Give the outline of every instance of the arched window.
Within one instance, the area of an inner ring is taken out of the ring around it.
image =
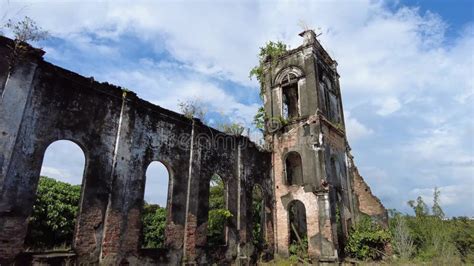
[[[295,74],[289,73],[285,79],[283,80],[281,85],[282,91],[282,114],[283,118],[288,119],[295,118],[299,116],[299,102],[298,87],[297,78]]]
[[[326,85],[324,82],[320,82],[319,85],[319,94],[320,98],[319,101],[321,108],[321,112],[322,110],[323,114],[327,115],[327,107],[326,94],[327,88],[326,90]]]
[[[323,109],[325,109],[325,113],[329,120],[335,123],[339,123],[340,119],[340,115],[338,99],[336,93],[335,88],[333,84],[329,78],[325,75],[322,77],[322,81],[320,84],[320,89],[322,90],[321,95],[321,99],[324,103],[323,105]]]
[[[226,197],[226,187],[224,181],[219,175],[215,174],[210,178],[209,197],[209,211],[208,215],[207,238],[207,242],[208,246],[218,246],[226,244],[226,225],[227,221],[231,216],[230,212],[227,210]]]
[[[289,203],[288,207],[289,223],[289,228],[290,232],[289,237],[289,250],[290,255],[295,255],[299,257],[303,258],[307,256],[308,243],[307,234],[307,227],[305,207],[301,201],[297,200],[294,200]]]
[[[302,185],[303,183],[303,172],[301,156],[296,152],[293,151],[288,153],[285,160],[286,172],[286,176],[287,184],[290,185]]]
[[[165,233],[167,213],[167,206],[169,181],[171,177],[169,170],[162,162],[154,161],[148,165],[146,172],[143,208],[142,217],[142,238],[141,248],[165,248]]]
[[[39,251],[48,251],[60,246],[66,248],[71,247],[79,208],[81,193],[81,188],[85,165],[85,158],[83,150],[74,142],[66,140],[59,140],[49,145],[45,152],[35,200],[32,214],[29,220],[28,232],[25,241],[25,247]]]
[[[253,186],[252,195],[252,239],[254,247],[257,249],[257,252],[261,252],[263,250],[265,242],[264,232],[265,228],[265,220],[264,206],[263,189],[258,185]]]

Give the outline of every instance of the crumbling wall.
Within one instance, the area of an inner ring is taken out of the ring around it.
[[[363,178],[359,173],[357,168],[354,163],[352,155],[348,152],[349,164],[349,168],[350,174],[353,184],[353,189],[357,207],[358,211],[363,214],[368,215],[377,221],[386,228],[388,227],[388,215],[387,211],[378,197],[373,194],[370,188]]]
[[[344,248],[351,226],[356,220],[358,210],[354,190],[359,197],[364,207],[376,209],[373,202],[366,202],[370,197],[363,195],[359,188],[363,181],[352,178],[351,168],[346,153],[349,148],[346,137],[337,62],[332,59],[317,40],[315,32],[308,30],[300,34],[304,40],[302,45],[276,58],[267,57],[263,67],[263,80],[264,104],[267,120],[265,141],[272,150],[272,166],[275,194],[275,227],[276,253],[285,256],[289,256],[289,245],[290,229],[288,217],[288,204],[295,200],[302,202],[307,210],[307,233],[309,242],[308,253],[314,261],[334,261],[344,257]],[[299,163],[287,163],[289,157],[296,153],[300,154],[302,167],[302,180],[293,178],[294,169]],[[289,95],[289,84],[296,91]],[[358,187],[353,188],[355,182]],[[293,109],[297,106],[297,112]]]
[[[272,198],[270,171],[270,154],[257,149],[248,138],[228,135],[204,125],[198,120],[188,118],[140,99],[134,93],[106,83],[99,83],[43,61],[41,51],[30,49],[37,54],[16,63],[14,72],[8,72],[8,46],[12,41],[2,37],[0,41],[0,81],[5,80],[2,84],[2,96],[0,106],[0,263],[11,263],[23,250],[23,244],[34,200],[42,162],[45,150],[52,142],[63,139],[72,141],[80,146],[84,152],[86,161],[82,187],[81,203],[73,241],[74,257],[77,263],[86,264],[152,263],[177,264],[182,262],[195,263],[206,263],[206,245],[209,185],[211,174],[219,174],[226,182],[228,208],[233,216],[227,227],[227,244],[223,250],[227,262],[251,256],[252,248],[247,245],[251,238],[249,194],[254,184],[258,184],[265,188],[267,232],[273,230]],[[140,250],[141,221],[146,169],[151,161],[161,161],[171,173],[169,185],[168,189],[166,237],[166,250],[153,252]],[[273,244],[272,234],[267,233],[269,244]]]

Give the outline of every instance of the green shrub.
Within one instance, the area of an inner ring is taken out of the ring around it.
[[[145,203],[142,215],[143,234],[143,238],[142,247],[147,248],[164,248],[165,244],[166,213],[166,209],[159,206],[155,204],[149,204]]]
[[[357,259],[362,260],[366,260],[370,259],[374,260],[378,260],[382,258],[384,254],[384,249],[387,244],[390,240],[390,234],[388,230],[381,228],[381,226],[371,220],[368,216],[364,216],[356,225],[351,231],[345,249],[346,253],[350,256]]]
[[[80,185],[72,185],[64,182],[58,181],[52,178],[42,176],[39,180],[36,198],[33,208],[33,212],[30,218],[27,237],[25,241],[27,247],[40,250],[47,250],[59,246],[65,247],[70,246],[72,242],[76,218],[78,212],[81,189]]]
[[[308,253],[308,242],[307,237],[305,237],[301,239],[301,242],[297,241],[293,241],[290,245],[289,247],[290,259],[293,257],[297,259],[295,260],[298,261],[298,257],[299,258],[303,260],[307,260],[309,258]]]
[[[208,225],[207,242],[208,246],[212,246],[221,245],[225,244],[225,236],[224,232],[225,228],[225,224],[232,215],[230,211],[225,209],[214,209],[209,211]]]

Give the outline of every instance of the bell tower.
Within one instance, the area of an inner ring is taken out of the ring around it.
[[[273,176],[275,196],[275,228],[276,252],[284,256],[290,255],[289,246],[308,242],[308,255],[312,258],[321,261],[337,260],[341,253],[351,225],[354,219],[354,204],[351,182],[348,173],[347,157],[348,147],[346,137],[337,64],[324,49],[317,39],[314,31],[308,30],[300,34],[303,38],[302,45],[277,58],[267,58],[264,67],[264,105],[267,121],[265,131],[265,141],[272,151]]]

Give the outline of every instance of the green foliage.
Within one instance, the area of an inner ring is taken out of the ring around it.
[[[434,194],[432,210],[433,215],[438,218],[443,219],[445,215],[440,205],[440,192],[438,188],[436,187],[435,186],[434,193]]]
[[[225,190],[224,183],[221,178],[217,175],[213,175],[210,181],[209,204],[207,241],[208,246],[216,246],[225,244],[225,226],[227,222],[232,216],[229,210],[226,209],[225,204]]]
[[[10,30],[13,34],[15,39],[14,45],[15,46],[11,47],[12,51],[12,55],[8,56],[9,58],[9,70],[13,71],[18,61],[22,59],[25,55],[30,46],[24,43],[31,41],[38,41],[47,39],[49,37],[49,33],[38,26],[35,21],[30,18],[26,16],[22,19],[24,20],[14,22],[10,18],[4,26],[5,28]]]
[[[422,197],[418,197],[416,201],[412,200],[407,203],[413,210],[416,216],[403,215],[396,211],[391,211],[390,226],[393,238],[392,243],[396,255],[403,261],[410,259],[424,263],[443,265],[457,265],[463,263],[474,263],[474,222],[464,218],[454,218],[451,220],[445,220],[443,211],[440,204],[440,191],[435,187],[434,192],[433,202],[431,215],[429,209]]]
[[[290,260],[294,261],[303,260],[307,260],[309,259],[308,252],[308,241],[306,236],[301,239],[301,242],[295,240],[290,243],[289,248]]]
[[[224,236],[226,222],[233,216],[230,211],[226,209],[214,209],[209,211],[208,222],[208,226],[207,241],[208,246],[216,246],[225,244],[225,234]]]
[[[165,239],[166,217],[166,209],[161,207],[156,204],[149,204],[145,203],[144,205],[142,217],[143,235],[142,248],[165,248]]]
[[[392,237],[392,246],[394,251],[401,259],[406,261],[411,258],[415,251],[415,247],[413,239],[410,233],[410,229],[407,224],[408,216],[404,216],[400,213],[395,211],[396,212],[392,212],[391,219],[389,220],[390,230]]]
[[[207,112],[203,104],[203,103],[196,99],[192,99],[194,100],[189,100],[182,102],[178,102],[178,106],[180,110],[183,114],[186,117],[190,119],[195,118],[199,119],[203,122],[205,122],[205,117]]]
[[[275,42],[271,41],[264,44],[266,46],[260,47],[259,58],[259,64],[251,69],[249,73],[250,80],[254,75],[260,84],[260,96],[263,100],[264,90],[264,65],[266,61],[272,59],[277,58],[287,52],[287,45],[280,41]],[[260,107],[257,113],[254,117],[254,123],[257,129],[264,131],[265,125],[266,116],[264,108]]]
[[[451,236],[455,246],[459,253],[461,257],[462,262],[465,263],[474,264],[474,221],[470,220],[465,217],[458,217],[447,222],[453,228]]]
[[[213,175],[211,178],[210,182],[209,203],[209,210],[218,209],[224,209],[225,207],[225,191],[224,184],[221,178],[217,175]]]
[[[258,250],[262,250],[265,242],[263,232],[262,216],[263,215],[263,193],[259,187],[254,187],[252,194],[252,223],[253,227],[252,228],[253,244]]]
[[[264,108],[263,106],[259,108],[255,116],[253,121],[256,128],[263,132],[265,129],[265,122],[267,118],[267,116]]]
[[[351,231],[345,249],[346,253],[350,256],[362,260],[368,260],[366,259],[378,260],[383,257],[383,251],[386,245],[391,239],[390,232],[371,220],[369,216],[363,216],[362,218]]]
[[[259,58],[259,65],[252,68],[249,74],[250,80],[254,75],[261,85],[260,96],[263,97],[264,91],[264,76],[263,78],[264,70],[264,63],[268,60],[274,59],[279,57],[287,52],[287,48],[286,44],[285,44],[280,41],[275,42],[271,41],[266,43],[264,47],[260,47]]]
[[[73,238],[76,217],[78,213],[81,189],[80,185],[73,185],[50,178],[42,176],[39,181],[36,198],[33,208],[33,212],[29,222],[28,234],[26,238],[26,244],[29,248],[44,250],[51,249],[61,245],[66,246],[70,246]]]
[[[223,123],[223,124],[218,125],[218,129],[225,133],[237,136],[239,136],[243,134],[245,128],[240,124],[238,123],[231,123],[227,124]]]
[[[427,204],[424,202],[422,197],[420,196],[418,196],[416,202],[413,200],[408,201],[408,205],[413,208],[414,211],[417,218],[418,217],[426,216],[429,214],[429,210]]]

